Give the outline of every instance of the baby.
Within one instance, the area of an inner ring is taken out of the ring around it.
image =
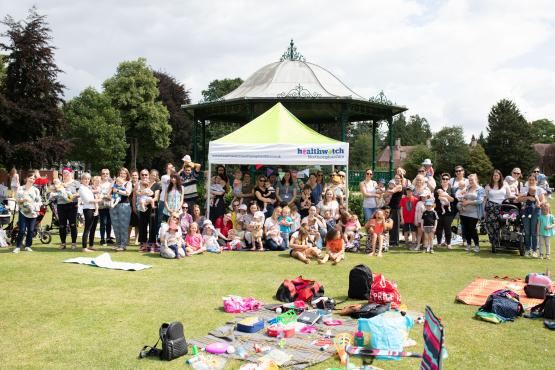
[[[236,217],[237,223],[237,228],[241,229],[245,229],[247,225],[244,225],[244,221],[247,211],[247,205],[245,204],[240,204],[239,208],[239,212]]]
[[[218,176],[215,176],[210,187],[211,199],[211,204],[209,204],[213,207],[216,207],[220,201],[224,200],[220,199],[219,195],[225,194],[225,190],[224,186],[225,182]]]
[[[537,188],[532,186],[528,188],[527,198],[528,197],[533,197],[533,201],[532,199],[527,199],[523,202],[523,206],[522,210],[523,210],[522,218],[532,218],[532,214],[534,213],[536,209],[540,207],[540,203],[539,198],[537,195]]]
[[[447,207],[448,212],[451,213],[451,209],[449,200],[448,199],[449,196],[446,191],[440,188],[437,189],[438,198],[442,206],[441,208],[442,212],[442,214],[445,214],[445,207]]]
[[[240,169],[236,169],[234,173],[234,178],[232,191],[234,196],[233,201],[235,201],[241,198],[242,190],[242,177],[243,177],[242,173]]]
[[[276,193],[275,189],[271,184],[270,182],[266,182],[267,186],[265,193],[261,195],[263,195],[263,197],[268,198],[272,200],[275,200],[276,198]],[[267,212],[267,203],[264,203],[264,208],[262,212],[265,213]]]
[[[243,248],[243,244],[241,240],[242,239],[239,231],[238,231],[234,229],[230,229],[228,233],[227,241],[225,249],[230,250],[240,250]]]
[[[57,178],[56,177],[53,181],[53,186],[55,191],[51,192],[51,197],[58,196],[67,200],[71,202],[72,198],[71,194],[67,192],[62,182]]]
[[[455,193],[455,197],[458,201],[457,208],[462,211],[463,210],[462,201],[464,198],[465,193],[466,195],[466,189],[465,182],[462,180],[457,183],[458,187]]]
[[[518,192],[518,183],[515,178],[514,178],[511,176],[507,176],[506,178],[505,176],[505,181],[509,187],[510,195],[509,199],[511,200],[515,200],[517,196]]]
[[[546,193],[549,199],[553,198],[552,197],[552,193],[553,189],[549,187],[549,185],[547,181],[547,178],[545,174],[542,173],[537,176],[537,186],[543,189]]]
[[[140,212],[144,212],[148,209],[147,208],[149,204],[152,208],[155,208],[155,201],[153,197],[145,194],[142,194],[137,196],[137,207]]]
[[[263,234],[263,225],[265,217],[263,212],[257,211],[254,215],[253,219],[250,224],[251,231],[252,235],[252,246],[251,250],[256,250],[257,243],[259,247],[258,250],[263,251],[264,247],[262,240]]]
[[[342,215],[342,221],[345,220],[343,237],[345,242],[345,248],[353,252],[357,252],[358,251],[360,236],[359,232],[361,228],[361,225],[356,214],[351,214],[346,211]]]
[[[114,208],[121,201],[122,195],[117,192],[120,191],[125,191],[124,180],[122,177],[117,177],[112,187],[112,191],[111,208]]]

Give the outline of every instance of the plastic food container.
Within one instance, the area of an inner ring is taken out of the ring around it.
[[[237,330],[243,332],[249,333],[253,333],[258,331],[264,328],[264,321],[259,319],[258,317],[251,317],[243,320],[237,323]]]
[[[288,338],[294,336],[295,332],[295,328],[293,327],[289,327],[276,325],[272,325],[267,328],[267,335],[271,337],[276,337],[280,336],[280,333],[283,333],[283,338]]]

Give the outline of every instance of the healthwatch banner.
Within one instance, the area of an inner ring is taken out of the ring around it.
[[[211,163],[218,164],[261,164],[265,165],[284,164],[288,165],[301,164],[340,165],[348,165],[349,144],[340,142],[335,144],[235,144],[210,142],[208,159]]]

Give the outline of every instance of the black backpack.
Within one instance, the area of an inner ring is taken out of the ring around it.
[[[498,290],[489,295],[484,305],[480,307],[480,311],[490,312],[498,315],[507,320],[513,320],[522,315],[524,309],[519,300],[519,295],[511,290],[505,289]]]
[[[536,306],[531,309],[531,312],[536,312],[546,319],[555,320],[555,295],[553,294],[550,294],[546,295],[545,300],[540,304]]]
[[[370,290],[373,280],[373,276],[371,271],[369,267],[363,264],[361,264],[356,266],[350,271],[349,276],[349,280],[348,297],[354,299],[361,299],[368,300],[370,294]]]
[[[144,346],[139,355],[139,358],[144,358],[150,356],[159,356],[160,359],[169,361],[185,355],[188,353],[188,347],[184,336],[183,323],[176,321],[169,323],[163,323],[159,330],[159,338],[154,346]],[[157,346],[160,341],[162,342],[162,350],[158,349]]]

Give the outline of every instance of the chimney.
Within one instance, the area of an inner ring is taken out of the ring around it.
[[[429,138],[427,139],[426,140],[426,147],[430,149],[431,149],[432,145],[431,147],[431,139]]]
[[[470,148],[473,149],[477,146],[477,141],[474,135],[473,134],[470,142]]]

